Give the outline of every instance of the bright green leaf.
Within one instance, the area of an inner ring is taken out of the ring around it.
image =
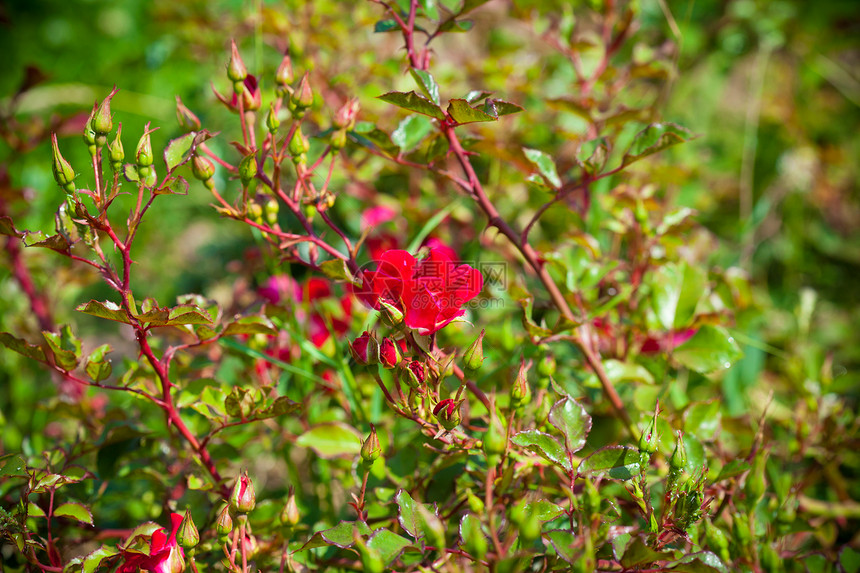
[[[60,505],[54,509],[54,516],[59,517],[69,517],[92,526],[93,524],[93,517],[91,511],[87,507],[82,504],[74,502],[68,502]]]
[[[407,153],[413,149],[431,133],[434,129],[432,122],[425,115],[411,115],[402,120],[391,136],[392,142],[398,146],[403,153]]]
[[[112,372],[112,366],[109,360],[105,360],[105,355],[111,351],[110,345],[104,344],[93,350],[87,358],[85,364],[85,369],[89,377],[96,383],[108,378]]]
[[[587,477],[603,476],[613,479],[627,480],[640,474],[641,469],[640,462],[640,453],[637,448],[626,446],[608,446],[600,449],[581,461],[577,471],[580,476]]]
[[[43,330],[42,334],[53,354],[56,364],[61,368],[68,371],[74,370],[77,366],[81,359],[81,341],[72,333],[71,329],[67,324],[61,327],[59,334]]]
[[[530,429],[515,434],[511,439],[512,443],[540,456],[568,471],[572,469],[571,462],[564,448],[557,438],[534,429]]]
[[[411,546],[411,542],[406,538],[390,531],[386,529],[380,529],[373,532],[372,536],[367,543],[367,547],[377,550],[387,566],[396,559],[407,547]]]
[[[672,558],[672,553],[655,551],[645,544],[640,537],[635,537],[627,546],[621,561],[621,565],[626,569],[640,569],[658,561]]]
[[[682,126],[671,123],[656,123],[650,125],[636,135],[630,147],[622,159],[622,167],[672,146],[695,138],[694,134]]]
[[[103,560],[118,554],[119,552],[116,548],[104,545],[89,553],[83,560],[81,573],[95,573]]]
[[[464,124],[476,122],[481,122],[496,121],[497,118],[478,108],[473,108],[465,99],[451,99],[446,112],[451,116],[451,118],[459,124]]]
[[[178,166],[182,164],[185,155],[191,147],[195,136],[195,132],[191,132],[170,141],[165,148],[164,153],[164,159],[168,172],[173,170]]]
[[[695,335],[680,346],[675,349],[673,356],[681,365],[703,374],[708,374],[716,371],[730,368],[733,363],[742,357],[742,353],[736,341],[724,328],[710,325],[706,325],[699,328]]]
[[[592,418],[578,402],[572,398],[566,397],[555,403],[550,412],[549,417],[550,423],[560,431],[565,439],[565,447],[571,455],[583,448],[592,426]]]
[[[125,310],[117,304],[110,301],[101,302],[92,300],[87,303],[77,306],[76,310],[83,313],[127,324],[131,323]]]
[[[258,334],[275,335],[277,332],[270,320],[266,317],[262,316],[246,316],[237,319],[230,323],[224,330],[223,335],[228,336],[244,334]]]
[[[4,462],[0,468],[0,477],[5,476],[17,476],[24,477],[28,475],[26,469],[26,463],[20,456],[12,454],[8,454],[0,458],[0,462]]]
[[[0,344],[28,358],[45,363],[47,359],[43,349],[39,346],[30,344],[24,340],[18,338],[7,332],[0,332]]]
[[[439,89],[435,80],[431,74],[423,70],[419,70],[414,68],[410,68],[410,72],[418,85],[418,86],[428,99],[436,105],[440,105]]]
[[[562,183],[553,160],[549,155],[537,149],[523,148],[523,151],[526,157],[538,170],[541,176],[555,189],[561,188]]]
[[[551,530],[546,532],[545,536],[550,542],[560,558],[571,564],[575,564],[580,555],[575,549],[579,544],[579,539],[573,532],[565,530]]]
[[[402,108],[419,113],[441,120],[446,118],[440,107],[427,99],[415,93],[414,91],[404,93],[402,92],[390,92],[377,97],[378,98]]]
[[[9,236],[20,238],[26,235],[22,232],[18,231],[15,227],[13,222],[11,218],[7,216],[0,216],[0,235],[4,235]]]

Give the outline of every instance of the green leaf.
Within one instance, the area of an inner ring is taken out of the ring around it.
[[[43,509],[31,501],[27,505],[27,517],[47,517]]]
[[[572,398],[566,397],[558,401],[551,409],[549,416],[550,423],[560,431],[565,439],[565,446],[570,455],[583,448],[592,426],[592,418],[578,402]]]
[[[83,313],[127,324],[131,324],[126,311],[116,303],[109,301],[101,302],[92,300],[84,304],[77,306],[76,310]]]
[[[476,122],[483,122],[496,121],[497,118],[480,109],[472,107],[466,99],[450,99],[447,111],[451,118],[459,124],[464,124]]]
[[[503,116],[523,112],[525,109],[517,104],[497,99],[486,99],[484,106],[484,111],[490,115],[497,118]]]
[[[180,305],[169,309],[168,318],[164,325],[174,326],[185,325],[207,325],[213,323],[207,311],[193,305]]]
[[[128,182],[139,182],[140,178],[136,165],[130,164],[125,164],[123,167],[123,174]]]
[[[558,556],[562,559],[571,564],[575,564],[581,555],[574,548],[578,545],[580,541],[576,535],[572,532],[567,530],[550,530],[545,533],[546,538],[550,541]]]
[[[701,269],[683,262],[679,264],[671,263],[663,265],[651,275],[650,282],[653,292],[651,300],[653,308],[663,328],[668,331],[687,327],[692,323],[698,303],[706,291],[706,278],[704,273]]]
[[[93,524],[93,517],[91,511],[87,507],[82,504],[74,502],[68,502],[60,505],[54,509],[54,516],[59,517],[69,517],[92,526]]]
[[[223,332],[223,336],[229,336],[243,334],[257,334],[276,335],[277,331],[272,323],[266,316],[247,316],[236,319],[228,325]]]
[[[0,477],[7,476],[14,476],[25,477],[28,475],[26,469],[26,463],[20,456],[12,454],[8,454],[0,458],[0,462],[4,462],[0,468]]]
[[[435,118],[441,120],[445,119],[445,115],[439,106],[412,91],[404,93],[402,92],[390,92],[377,97],[377,98],[402,108]]]
[[[330,259],[320,264],[320,269],[326,277],[335,280],[343,280],[355,284],[356,279],[350,271],[345,261],[341,259],[336,258]]]
[[[441,24],[439,28],[439,32],[466,32],[472,29],[475,23],[471,20],[457,20],[452,17]]]
[[[549,155],[537,149],[523,148],[523,151],[526,157],[538,170],[541,176],[555,189],[561,188],[562,183],[553,160]]]
[[[28,358],[45,363],[47,359],[43,349],[39,346],[30,344],[24,340],[18,338],[7,332],[0,332],[0,344]]]
[[[189,185],[186,179],[180,176],[169,176],[161,186],[151,191],[155,195],[187,195],[189,189]]]
[[[751,464],[745,460],[736,458],[729,461],[722,467],[717,477],[714,481],[714,483],[733,478],[741,475],[751,468]]]
[[[431,133],[434,129],[432,122],[425,115],[411,115],[402,120],[391,136],[392,142],[400,148],[401,152],[406,153],[413,149]]]
[[[729,570],[716,554],[709,551],[696,552],[685,555],[680,559],[671,564],[667,565],[668,571],[676,571],[680,573],[729,573]]]
[[[708,402],[700,402],[694,403],[688,406],[684,413],[684,431],[695,435],[701,440],[708,441],[716,439],[721,425],[721,419],[720,402],[715,399]]]
[[[41,332],[54,356],[56,364],[61,368],[67,371],[74,370],[77,366],[81,359],[81,342],[72,332],[70,326],[66,325],[61,327],[59,334],[47,331]]]
[[[571,461],[568,456],[559,440],[552,436],[534,429],[530,429],[515,434],[511,439],[512,443],[540,456],[568,471],[572,469]]]
[[[695,335],[675,349],[673,356],[682,365],[702,374],[708,374],[721,369],[728,369],[736,361],[742,357],[742,353],[736,341],[724,328],[710,325],[706,325],[699,328]]]
[[[659,552],[652,549],[645,544],[640,537],[636,537],[627,546],[621,561],[622,567],[626,569],[640,569],[657,561],[672,558],[672,553],[668,552]]]
[[[0,234],[19,238],[24,237],[24,233],[19,231],[15,228],[14,224],[11,218],[7,216],[0,216]]]
[[[655,383],[653,376],[643,365],[628,362],[624,362],[614,359],[609,359],[604,361],[604,368],[608,377],[613,383],[630,382],[638,382],[650,385]],[[599,387],[599,382],[595,373],[588,376],[586,384],[589,387]]]
[[[523,326],[532,337],[545,337],[551,335],[552,331],[536,323],[532,317],[533,297],[529,296],[521,298],[518,301],[523,309],[523,313],[521,318]]]
[[[112,372],[112,366],[110,362],[105,360],[105,355],[111,351],[110,344],[104,344],[93,350],[87,358],[85,364],[85,369],[88,375],[93,381],[97,383],[109,377]]]
[[[28,232],[24,238],[24,242],[27,247],[45,248],[50,249],[62,254],[68,254],[70,251],[70,244],[66,237],[58,233],[47,237],[41,232],[30,233]]]
[[[342,422],[333,422],[318,425],[305,432],[296,439],[296,445],[303,447],[310,447],[321,457],[329,459],[341,456],[354,456],[360,452],[361,444],[361,436],[355,429]]]
[[[354,141],[363,146],[372,149],[377,149],[389,154],[396,154],[398,150],[397,146],[392,143],[389,135],[374,124],[370,122],[358,122],[354,129],[349,135]]]
[[[396,20],[392,19],[388,19],[382,20],[376,22],[374,26],[374,33],[381,33],[399,30],[400,28]]]
[[[528,503],[525,506],[525,511],[527,515],[535,515],[539,520],[544,522],[553,520],[560,516],[566,510],[562,507],[545,499],[541,499],[536,502]]]
[[[120,551],[124,551],[128,549],[136,549],[141,544],[145,544],[148,550],[149,540],[154,532],[162,528],[156,523],[149,521],[137,526],[129,535],[126,539],[119,543],[117,546]]]
[[[396,559],[407,547],[411,546],[411,542],[404,537],[385,529],[380,529],[373,532],[372,537],[367,541],[367,546],[378,551],[385,564],[388,565]]]
[[[427,98],[436,105],[440,106],[439,90],[438,85],[433,77],[430,73],[423,70],[419,70],[414,68],[410,68],[410,73],[415,80],[418,86]]]
[[[491,0],[464,0],[463,6],[458,14],[461,15],[465,14],[477,8],[490,1]]]
[[[238,387],[234,387],[230,393],[224,400],[224,407],[227,414],[233,417],[239,418],[244,420],[250,417],[255,407],[254,395],[244,388]]]
[[[405,531],[416,540],[423,538],[425,531],[425,518],[422,514],[421,507],[428,511],[434,516],[436,516],[436,509],[432,505],[424,504],[414,501],[406,490],[400,489],[395,496],[395,502],[398,506],[398,521]]]
[[[118,554],[120,552],[115,548],[103,545],[90,553],[83,559],[82,566],[82,573],[94,573],[98,568],[103,560]]]
[[[608,446],[600,449],[581,461],[577,471],[580,476],[585,477],[604,476],[613,479],[627,480],[640,474],[641,469],[640,462],[640,453],[637,448],[626,446]]]
[[[169,141],[164,151],[164,159],[168,172],[172,171],[186,160],[185,155],[190,149],[196,134],[191,132],[170,141]]]
[[[350,547],[354,542],[355,532],[362,536],[367,536],[371,534],[371,530],[366,523],[359,521],[352,522],[348,521],[341,521],[339,524],[331,528],[320,532],[316,532],[298,551],[333,545],[342,548]]]
[[[271,405],[261,410],[257,414],[259,418],[270,418],[290,414],[301,409],[301,403],[296,402],[285,396],[279,396]]]
[[[674,145],[688,141],[696,137],[691,131],[673,123],[656,123],[650,125],[636,135],[630,147],[622,159],[622,166],[627,166],[637,161]]]

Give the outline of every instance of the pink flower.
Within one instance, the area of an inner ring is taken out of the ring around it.
[[[423,335],[434,333],[465,313],[461,307],[475,297],[483,288],[483,277],[479,271],[467,265],[458,265],[449,252],[443,249],[430,249],[429,255],[419,262],[408,252],[401,250],[390,250],[381,255],[376,271],[364,271],[363,284],[354,291],[359,300],[371,308],[379,309],[381,300],[403,312],[405,325]]]
[[[691,338],[697,331],[697,327],[678,331],[674,331],[662,336],[662,340],[652,337],[647,338],[641,345],[640,352],[644,354],[653,354],[662,351],[669,351],[673,350]]]
[[[459,256],[455,250],[443,241],[435,237],[431,237],[424,242],[423,246],[433,249],[443,251],[451,261],[458,261],[460,260]]]
[[[251,111],[259,109],[261,105],[261,94],[256,77],[252,75],[248,74],[243,81],[243,105],[244,111]],[[218,99],[233,112],[238,113],[240,109],[238,95],[234,92],[229,100],[218,92],[213,85],[212,89]]]
[[[183,518],[182,514],[172,513],[171,518],[172,527],[169,539],[163,527],[157,530],[151,536],[148,553],[143,553],[131,550],[123,550],[122,555],[125,562],[117,569],[117,573],[134,573],[138,571],[144,571],[152,573],[180,573],[185,569],[184,553],[182,548],[177,545],[176,535]]]

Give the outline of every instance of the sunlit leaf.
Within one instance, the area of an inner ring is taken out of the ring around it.
[[[530,429],[515,434],[511,439],[512,443],[540,456],[568,471],[572,470],[572,465],[564,448],[557,438],[534,429]]]
[[[695,135],[684,127],[671,123],[656,123],[649,126],[637,134],[622,160],[622,165],[625,166],[672,146],[694,139]]]
[[[640,453],[637,448],[626,446],[608,446],[600,449],[581,461],[577,470],[578,474],[584,477],[594,477],[601,476],[613,479],[627,480],[640,474],[641,469],[640,462]]]
[[[724,328],[711,325],[704,325],[698,329],[695,335],[674,350],[673,356],[676,361],[690,369],[703,374],[709,374],[719,370],[726,370],[743,355],[736,341]]]
[[[390,92],[377,97],[378,98],[402,108],[429,116],[441,120],[446,117],[440,107],[429,100],[417,94],[413,91],[404,93],[402,92]]]

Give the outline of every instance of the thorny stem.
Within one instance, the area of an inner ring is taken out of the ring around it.
[[[635,436],[632,420],[614,386],[604,368],[598,351],[593,346],[589,324],[578,319],[557,285],[544,266],[539,254],[503,219],[487,195],[455,130],[457,124],[453,120],[447,119],[440,122],[439,129],[448,142],[450,151],[456,158],[466,178],[467,184],[464,188],[478,204],[488,220],[488,226],[497,228],[515,247],[521,254],[540,280],[556,308],[566,320],[574,324],[581,323],[577,330],[577,335],[573,340],[600,381],[604,394],[626,427],[631,436]],[[400,26],[406,46],[410,66],[415,69],[426,71],[429,63],[426,58],[420,58],[414,49],[414,17],[418,1],[412,0],[410,8],[410,16],[407,22],[398,17],[394,10],[389,9]]]

